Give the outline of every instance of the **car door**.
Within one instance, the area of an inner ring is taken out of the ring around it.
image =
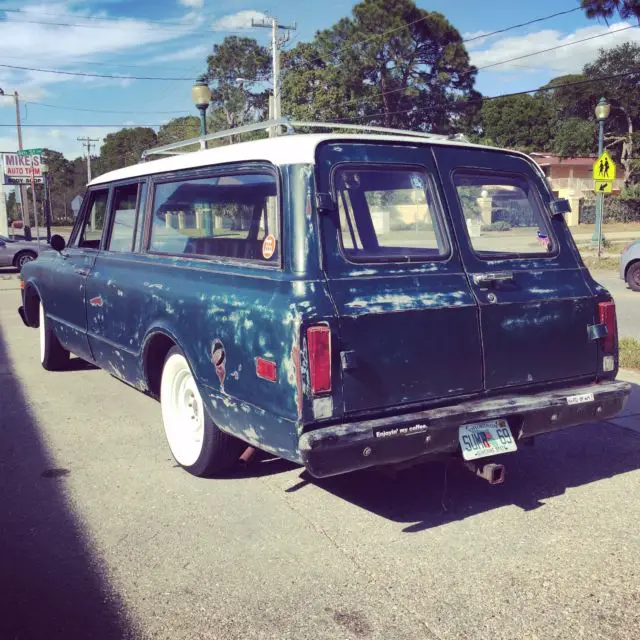
[[[0,267],[8,266],[12,264],[13,253],[10,249],[10,244],[4,239],[0,237]]]
[[[583,275],[577,252],[564,221],[560,216],[552,217],[550,206],[551,195],[538,168],[524,156],[494,150],[439,146],[434,150],[464,264],[474,295],[479,305],[484,367],[484,386],[487,391],[580,378],[593,378],[597,370],[598,344],[589,338],[588,326],[595,323],[596,301]]]
[[[88,299],[86,293],[86,284],[87,278],[98,254],[105,224],[109,195],[109,188],[91,189],[85,200],[67,247],[56,256],[53,268],[46,272],[42,295],[45,312],[52,320],[57,337],[66,348],[81,358],[93,360],[87,336],[87,318],[86,305],[98,302]]]
[[[344,413],[401,408],[475,393],[482,390],[482,362],[477,305],[463,268],[439,193],[433,156],[428,146],[345,142],[325,145],[318,150],[318,187],[323,194],[330,195],[336,207],[321,218],[327,282],[339,317],[339,337]]]
[[[133,381],[137,378],[138,353],[143,335],[140,330],[141,314],[145,306],[145,288],[136,276],[139,272],[134,247],[140,244],[146,197],[146,182],[134,181],[113,185],[108,219],[101,250],[97,256],[86,282],[87,312],[87,329],[89,342],[94,360],[100,367],[121,378]]]

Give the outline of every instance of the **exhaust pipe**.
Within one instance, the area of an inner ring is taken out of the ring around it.
[[[252,446],[248,446],[244,451],[239,458],[240,464],[245,466],[248,465],[251,460],[256,452],[256,448]]]
[[[492,485],[500,484],[504,482],[505,476],[505,467],[501,464],[492,463],[480,464],[472,462],[465,462],[464,465],[468,469],[475,475],[488,481]]]

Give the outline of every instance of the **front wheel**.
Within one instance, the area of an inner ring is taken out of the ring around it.
[[[20,271],[22,271],[23,266],[28,263],[36,259],[37,255],[30,251],[24,251],[16,255],[14,262],[14,266]]]
[[[637,292],[640,291],[640,261],[631,264],[627,270],[626,276],[626,280],[628,285],[632,290]]]
[[[54,332],[50,321],[46,317],[42,303],[41,301],[39,304],[39,326],[40,348],[40,362],[44,369],[50,371],[55,371],[64,369],[68,362],[70,354],[60,343]]]
[[[186,358],[178,347],[173,347],[168,353],[163,367],[160,394],[163,422],[167,440],[173,456],[180,466],[195,476],[206,477],[221,475],[229,471],[236,462],[243,448],[243,443],[219,429],[207,414],[193,375]]]

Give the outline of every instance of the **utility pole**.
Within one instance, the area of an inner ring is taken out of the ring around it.
[[[17,89],[13,95],[15,104],[16,118],[16,123],[18,142],[18,149],[22,151],[23,147],[19,96]],[[25,227],[29,227],[30,225],[27,202],[27,189],[25,185],[20,185],[20,196],[23,221]],[[27,234],[26,229],[23,233]]]
[[[83,143],[83,147],[86,147],[87,151],[86,155],[87,161],[87,184],[91,182],[92,177],[91,172],[91,153],[92,143],[99,142],[99,139],[92,139],[89,137],[78,137],[77,140]],[[92,231],[95,231],[95,225],[96,221],[95,216],[95,207],[91,215],[90,227]]]
[[[280,47],[289,40],[289,32],[297,29],[296,22],[292,26],[280,25],[276,17],[272,17],[267,20],[263,20],[259,22],[252,20],[252,27],[269,28],[272,30],[272,65],[273,87],[273,110],[272,117],[278,120],[281,116],[280,72]],[[279,134],[279,127],[275,127],[270,135],[271,136]],[[279,37],[279,29],[287,32],[281,37]]]
[[[77,140],[83,143],[83,147],[86,147],[87,151],[86,153],[87,163],[87,183],[91,182],[92,177],[91,172],[91,153],[92,143],[99,142],[99,139],[92,139],[89,137],[78,137]]]

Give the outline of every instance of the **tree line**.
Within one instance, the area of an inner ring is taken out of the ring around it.
[[[564,156],[594,155],[598,145],[594,106],[603,94],[613,107],[606,125],[605,144],[619,164],[628,189],[640,181],[640,82],[640,45],[628,44],[601,50],[595,62],[585,65],[580,74],[560,76],[535,92],[496,98],[484,97],[475,88],[477,73],[460,33],[442,14],[421,9],[411,0],[364,0],[353,7],[350,15],[282,54],[282,113],[295,119],[373,125],[440,133],[463,133],[474,141],[527,151],[551,152]],[[212,101],[207,118],[209,130],[229,129],[268,118],[270,51],[252,38],[232,35],[215,45],[206,61],[206,75],[212,91]],[[200,120],[195,115],[172,119],[157,130],[134,126],[107,135],[92,164],[93,176],[138,162],[143,149],[198,136]],[[57,151],[47,150],[53,219],[70,219],[70,200],[84,189],[86,178],[85,159],[68,160]],[[640,4],[635,0],[581,0],[587,17],[611,19],[614,15],[640,21]],[[15,199],[8,202],[10,216],[15,207]]]

